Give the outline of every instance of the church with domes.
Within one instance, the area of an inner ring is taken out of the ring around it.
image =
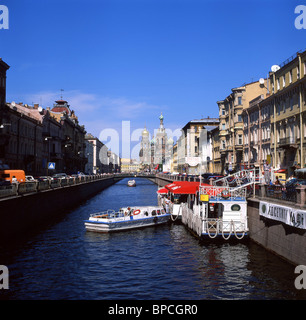
[[[172,150],[173,146],[173,139],[171,138],[168,139],[165,127],[164,126],[164,116],[161,114],[159,117],[160,123],[159,128],[155,131],[155,135],[150,141],[150,135],[146,128],[142,132],[142,137],[140,151],[140,162],[143,167],[145,167],[157,170],[168,170],[164,167],[171,159]]]

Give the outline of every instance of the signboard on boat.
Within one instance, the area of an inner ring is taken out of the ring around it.
[[[262,201],[260,201],[259,212],[260,215],[273,220],[279,221],[288,225],[298,228],[302,229],[306,229],[306,211],[276,204]]]

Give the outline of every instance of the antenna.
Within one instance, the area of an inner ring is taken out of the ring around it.
[[[65,89],[60,89],[61,93],[61,101],[63,98],[62,93],[64,90]]]

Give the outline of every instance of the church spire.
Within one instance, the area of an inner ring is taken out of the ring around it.
[[[164,116],[163,118],[162,112],[160,116],[159,115],[160,123],[160,128],[163,129],[164,127],[163,122]]]

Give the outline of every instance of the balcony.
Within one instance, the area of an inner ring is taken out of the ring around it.
[[[279,141],[279,147],[286,148],[298,148],[298,146],[297,139],[294,137],[284,137],[286,138],[281,138]]]

